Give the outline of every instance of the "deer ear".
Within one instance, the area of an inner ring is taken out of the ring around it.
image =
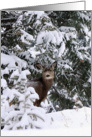
[[[52,62],[52,66],[51,64],[53,70],[57,67],[57,63],[56,60],[53,64]]]
[[[33,65],[38,69],[39,69],[43,70],[43,66],[39,63],[37,63]]]

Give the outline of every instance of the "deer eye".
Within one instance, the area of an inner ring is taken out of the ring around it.
[[[46,69],[44,69],[44,72],[49,71]]]
[[[51,67],[49,71],[53,71],[53,69]]]

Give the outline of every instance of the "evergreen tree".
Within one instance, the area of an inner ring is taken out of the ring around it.
[[[15,42],[17,41],[14,41],[18,39],[18,38],[15,34],[14,32],[16,31],[14,31],[15,29],[13,26],[14,23],[16,22],[17,18],[16,12],[14,12],[2,11],[1,14],[1,40],[2,46],[6,46],[9,50],[11,46],[12,47],[15,46]]]
[[[4,129],[2,130],[9,129],[7,130],[23,129],[38,128],[42,128],[44,126],[45,122],[44,111],[40,108],[35,107],[33,104],[34,101],[39,98],[37,94],[33,88],[31,87],[27,88],[26,84],[27,82],[27,78],[26,76],[30,74],[28,70],[25,70],[20,73],[18,69],[12,73],[11,78],[14,82],[14,89],[5,88],[4,93],[2,96],[2,117],[2,126],[4,122]],[[6,105],[7,103],[8,105],[7,109],[5,109]],[[4,117],[3,115],[4,113]],[[40,125],[39,123],[40,121]]]

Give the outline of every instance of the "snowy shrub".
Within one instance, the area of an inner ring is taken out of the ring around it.
[[[14,82],[14,87],[13,89],[9,89],[7,86],[3,91],[3,95],[1,97],[2,102],[1,105],[2,112],[1,115],[2,122],[1,123],[3,127],[4,125],[4,130],[6,129],[10,130],[21,129],[41,128],[44,126],[45,120],[44,114],[45,112],[42,108],[38,108],[35,106],[34,105],[34,101],[39,98],[38,94],[35,92],[34,88],[30,87],[28,89],[26,85],[27,81],[27,77],[25,77],[31,73],[27,70],[21,71],[21,72],[17,69],[12,73],[11,78]]]

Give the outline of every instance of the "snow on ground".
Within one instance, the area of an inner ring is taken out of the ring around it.
[[[84,108],[77,109],[65,110],[57,112],[53,112],[53,113],[46,114],[46,121],[45,125],[43,129],[37,129],[23,130],[15,131],[17,130],[13,131],[15,130],[10,131],[4,130],[1,131],[1,136],[91,136],[91,108],[83,107]]]

